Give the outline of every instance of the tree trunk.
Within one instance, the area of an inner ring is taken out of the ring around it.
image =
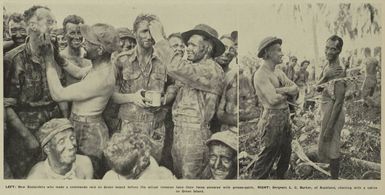
[[[364,160],[359,159],[357,158],[351,157],[350,159],[354,162],[366,168],[368,168],[372,170],[379,171],[381,171],[381,164],[377,163]]]
[[[313,44],[315,60],[315,67],[313,75],[314,75],[314,78],[311,79],[317,80],[317,67],[319,68],[320,66],[319,51],[317,39],[317,28],[318,16],[316,12],[313,16],[312,21],[313,39]],[[317,10],[315,9],[314,9],[315,11]]]

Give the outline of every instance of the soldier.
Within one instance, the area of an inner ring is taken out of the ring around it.
[[[119,41],[117,32],[111,25],[98,23],[92,26],[82,25],[80,27],[81,34],[85,38],[84,47],[86,54],[84,57],[92,61],[92,65],[91,69],[85,68],[89,72],[82,72],[78,66],[74,65],[60,56],[61,59],[58,65],[64,67],[71,74],[76,77],[80,75],[83,79],[79,82],[65,87],[59,82],[58,74],[55,74],[56,64],[53,60],[52,52],[49,47],[45,47],[45,61],[48,62],[46,73],[51,95],[55,101],[60,102],[66,101],[73,102],[72,107],[72,111],[70,119],[73,124],[78,144],[79,153],[87,155],[91,158],[95,172],[95,178],[100,178],[105,174],[104,165],[102,160],[103,154],[103,150],[109,137],[108,129],[102,117],[102,113],[106,105],[114,90],[115,82],[115,70],[111,62],[111,54],[119,48],[118,43]]]
[[[297,57],[295,56],[291,56],[289,57],[289,61],[286,66],[286,67],[283,68],[283,71],[290,80],[294,81],[295,71],[295,67],[297,64]]]
[[[117,131],[120,127],[120,123],[118,117],[119,110],[120,106],[119,104],[114,103],[112,99],[110,99],[103,113],[103,117],[108,127],[110,135],[111,135]],[[114,53],[112,59],[116,59],[116,55],[123,51],[124,52],[128,51],[134,48],[136,45],[135,35],[133,34],[131,30],[125,27],[122,27],[117,29],[120,41],[119,43],[120,49]],[[117,87],[117,91],[120,87],[120,84],[118,79],[118,82],[114,85]]]
[[[10,40],[6,40],[4,41],[10,43],[8,44],[5,43],[3,49],[4,47],[3,53],[5,53],[22,44],[24,44],[27,36],[27,27],[26,23],[22,14],[18,13],[14,13],[9,16],[8,22],[7,29],[11,39]]]
[[[318,87],[318,91],[322,91],[322,103],[320,108],[321,116],[321,130],[318,149],[319,157],[321,162],[328,163],[330,164],[331,179],[338,179],[339,175],[340,159],[340,143],[341,145],[340,134],[344,124],[344,120],[345,112],[343,108],[346,87],[346,83],[342,80],[336,80],[336,79],[345,77],[339,58],[339,54],[341,53],[343,45],[343,41],[340,37],[333,35],[326,42],[325,54],[327,59],[327,63],[322,71],[318,85],[324,84],[326,87]]]
[[[174,50],[174,52],[176,52],[180,54],[182,56],[184,55],[185,51],[185,45],[182,39],[182,37],[180,33],[173,33],[168,36],[168,41],[169,41],[171,46]]]
[[[219,120],[220,124],[221,131],[228,130],[237,131],[238,113],[238,93],[237,95],[238,87],[237,81],[238,79],[238,68],[229,69],[229,65],[235,57],[237,53],[235,45],[235,40],[229,35],[223,35],[220,39],[225,46],[225,50],[223,54],[214,60],[221,66],[224,71],[225,75],[225,85],[224,89],[217,111],[217,116]]]
[[[172,102],[167,105],[167,112],[164,123],[165,125],[165,133],[164,148],[162,156],[162,161],[159,163],[161,164],[168,168],[172,170],[173,168],[173,163],[172,159],[171,150],[173,139],[173,131],[174,125],[172,119],[172,112],[171,108],[172,106]],[[179,53],[183,57],[185,53],[185,45],[182,39],[181,34],[182,33],[172,33],[167,38],[171,46],[174,50],[175,53]],[[174,87],[175,82],[171,77],[167,76],[167,80],[166,85],[170,88]]]
[[[30,171],[27,179],[48,179],[52,180],[77,179],[93,179],[93,167],[90,159],[86,156],[76,154],[76,140],[71,122],[65,118],[61,118],[59,119],[53,119],[45,123],[38,131],[38,135],[42,150],[47,157],[44,161],[37,163]]]
[[[63,20],[63,24],[64,36],[66,41],[67,47],[59,53],[64,57],[64,58],[73,64],[78,66],[82,68],[87,67],[92,65],[90,60],[84,58],[85,52],[82,47],[83,37],[80,31],[80,24],[84,24],[84,20],[80,16],[74,15],[69,15]],[[65,75],[66,77],[66,86],[79,82],[80,80],[71,76],[67,71]]]
[[[120,46],[122,50],[123,51],[127,51],[133,49],[136,45],[136,41],[135,36],[131,30],[125,27],[120,27],[122,28],[118,28],[117,30],[119,34],[120,42]]]
[[[52,30],[51,34],[51,38],[53,41],[54,43],[54,41],[58,43],[58,46],[60,51],[64,50],[67,46],[68,45],[64,36],[64,32],[63,28],[59,28]]]
[[[174,124],[174,136],[172,150],[172,154],[174,165],[174,172],[177,177],[185,179],[198,179],[203,171],[207,155],[207,147],[203,144],[210,136],[209,124],[214,114],[216,106],[223,90],[224,76],[223,70],[214,60],[214,58],[222,55],[225,49],[223,43],[219,40],[217,31],[208,25],[202,24],[197,25],[192,30],[182,33],[183,40],[187,46],[187,61],[182,59],[181,55],[174,52],[169,43],[165,38],[162,24],[156,20],[152,20],[150,27],[150,31],[156,43],[155,48],[160,57],[167,67],[167,74],[175,80],[177,88],[177,96],[173,105],[172,111]]]
[[[209,149],[209,158],[207,166],[202,174],[202,179],[213,179],[217,180],[232,179],[237,179],[237,156],[238,140],[237,133],[229,130],[218,132],[211,136],[209,140],[207,140],[206,144]]]
[[[149,180],[161,179],[166,180],[170,180],[175,179],[175,177],[170,170],[158,165],[157,161],[150,155],[151,145],[148,136],[144,134],[138,133],[115,133],[111,138],[104,150],[104,153],[109,164],[112,169],[104,175],[103,180],[126,180],[130,179]]]
[[[263,112],[258,124],[258,132],[260,130],[262,150],[259,154],[252,173],[252,178],[257,179],[267,179],[271,169],[277,158],[278,159],[277,170],[277,178],[283,179],[288,168],[291,154],[291,142],[292,138],[287,97],[295,95],[298,91],[298,87],[279,69],[275,67],[282,62],[282,57],[283,55],[281,49],[282,40],[275,37],[267,37],[261,41],[258,51],[258,57],[263,58],[264,62],[254,75],[254,87],[261,104],[263,105]]]
[[[133,29],[136,39],[137,44],[134,49],[118,54],[114,60],[118,75],[117,82],[119,85],[112,96],[113,102],[120,105],[118,117],[121,121],[120,130],[122,132],[130,133],[134,129],[149,136],[152,140],[152,145],[151,154],[159,163],[161,159],[165,136],[165,129],[164,122],[167,110],[164,106],[173,100],[175,96],[175,90],[171,91],[167,90],[165,85],[167,77],[165,65],[153,48],[154,41],[149,30],[149,25],[151,21],[156,19],[155,15],[144,14],[137,16],[134,22]],[[161,105],[152,106],[149,99],[145,98],[147,91],[152,91],[156,93],[163,93],[166,91],[164,98],[165,101],[161,101]]]
[[[13,116],[13,121],[19,121],[18,126],[26,131],[30,131],[34,135],[40,126],[51,119],[63,116],[68,116],[68,108],[65,103],[58,103],[52,100],[49,90],[46,75],[46,64],[43,60],[41,46],[44,42],[41,38],[48,36],[56,23],[56,21],[49,8],[41,6],[33,6],[24,12],[24,20],[27,25],[28,36],[25,43],[6,54],[4,58],[4,97],[13,99],[17,102],[11,107],[14,111]],[[30,151],[24,146],[25,142],[17,135],[12,135],[14,131],[10,130],[10,144],[5,150],[5,154],[15,178],[22,178],[26,176],[30,167],[39,160],[39,154]],[[62,70],[58,70],[58,73],[61,74]],[[55,50],[55,54],[58,54],[58,50]],[[63,78],[60,82],[64,82]],[[33,137],[29,139],[37,139]]]
[[[295,73],[295,77],[294,81],[299,88],[299,94],[297,102],[302,107],[305,101],[305,92],[308,87],[309,73],[307,70],[307,66],[308,67],[310,63],[308,60],[304,60],[300,65],[300,70]]]

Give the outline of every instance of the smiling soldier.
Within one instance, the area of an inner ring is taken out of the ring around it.
[[[63,23],[64,35],[68,45],[60,54],[65,58],[75,65],[79,66],[80,67],[84,67],[91,66],[91,61],[83,57],[85,53],[84,52],[82,48],[83,37],[80,31],[80,24],[84,24],[84,20],[80,16],[74,15],[69,15],[64,19]],[[79,80],[79,79],[72,77],[70,74],[66,73],[66,84],[67,86],[80,81]]]
[[[64,87],[60,83],[55,70],[57,66],[53,59],[52,51],[48,46],[46,49],[45,61],[47,62],[47,68],[46,72],[51,96],[55,101],[60,102],[66,101],[73,102],[72,106],[71,121],[73,124],[77,139],[79,152],[88,156],[91,158],[95,172],[95,178],[101,178],[104,174],[105,168],[102,160],[103,154],[103,150],[109,137],[108,129],[103,119],[102,115],[107,103],[113,92],[115,83],[115,70],[110,61],[112,53],[118,49],[119,45],[118,33],[113,27],[107,24],[98,23],[92,26],[81,25],[80,30],[85,39],[84,46],[86,53],[85,58],[90,59],[92,63],[91,68],[86,67],[82,69],[61,57],[60,64],[64,69],[72,74],[82,78],[80,82]],[[88,70],[88,72],[83,71]]]
[[[237,179],[237,153],[238,141],[236,132],[231,131],[227,129],[226,131],[218,132],[212,135],[206,143],[209,148],[209,156],[208,165],[205,170],[202,174],[202,179],[213,179],[217,180],[230,179]]]
[[[211,133],[209,124],[214,115],[219,98],[223,91],[224,77],[224,73],[222,69],[214,60],[214,58],[220,56],[225,50],[223,43],[219,40],[217,31],[211,27],[205,24],[196,25],[192,30],[182,33],[182,37],[187,46],[187,61],[182,58],[181,54],[175,52],[168,41],[165,38],[162,24],[157,20],[152,20],[150,27],[150,31],[156,43],[154,47],[160,57],[167,67],[167,74],[175,80],[175,85],[177,88],[177,95],[172,110],[173,120],[175,125],[172,149],[172,154],[174,165],[174,170],[177,177],[185,179],[198,179],[204,169],[207,152],[207,148],[204,143],[209,138]]]
[[[46,160],[38,163],[31,169],[27,179],[92,179],[93,173],[93,168],[90,159],[86,156],[76,154],[76,147],[77,147],[75,135],[73,131],[73,127],[71,123],[68,119],[62,118],[60,119],[53,119],[42,126],[37,134],[43,151],[47,156]]]

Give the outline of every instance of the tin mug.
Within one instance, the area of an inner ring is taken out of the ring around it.
[[[150,102],[146,103],[149,104],[150,106],[157,107],[161,106],[161,92],[159,91],[146,91],[145,94],[145,98],[149,100]]]

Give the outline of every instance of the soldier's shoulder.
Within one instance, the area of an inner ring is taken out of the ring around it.
[[[22,53],[25,49],[25,44],[23,44],[7,52],[4,57],[4,60],[9,61],[11,61],[22,54]]]
[[[221,72],[223,75],[224,73],[223,69],[213,58],[212,60],[208,60],[205,62],[209,64],[206,65],[211,65],[215,70]]]
[[[39,162],[33,166],[29,173],[27,177],[27,179],[44,179],[46,178],[45,174],[44,161],[40,161],[42,162]]]
[[[260,80],[264,80],[268,77],[266,77],[266,73],[262,70],[264,69],[259,68],[253,73],[252,74],[252,79]]]

